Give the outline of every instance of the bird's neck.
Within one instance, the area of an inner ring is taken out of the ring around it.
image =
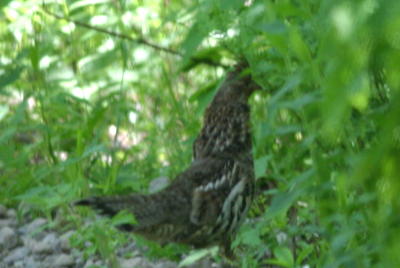
[[[199,134],[196,141],[193,146],[194,158],[198,159],[210,157],[221,157],[225,156],[238,157],[251,154],[251,138],[250,115],[250,108],[246,103],[238,102],[233,103],[221,103],[218,105],[214,105],[217,103],[212,103],[207,109],[204,118],[204,125]]]

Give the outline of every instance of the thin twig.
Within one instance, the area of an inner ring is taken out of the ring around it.
[[[69,22],[71,22],[79,26],[99,32],[103,33],[119,38],[124,39],[141,44],[145,45],[154,49],[176,55],[180,56],[184,56],[181,53],[170,48],[164,47],[154,44],[142,37],[138,38],[134,38],[128,35],[124,34],[118,33],[101,28],[94,26],[78,21],[71,19],[67,17],[61,16],[50,11],[46,8],[46,4],[43,0],[42,9],[46,14],[47,14],[61,20],[65,20]]]
[[[43,0],[42,7],[43,12],[57,19],[64,20],[71,22],[79,26],[99,32],[107,34],[114,37],[127,40],[141,44],[152,48],[156,50],[183,57],[183,53],[177,51],[167,47],[160,46],[149,41],[142,36],[138,38],[134,38],[128,35],[124,34],[118,33],[94,26],[78,21],[71,19],[67,17],[56,14],[48,10],[45,2]],[[222,67],[226,70],[229,66],[223,64],[214,62],[208,59],[199,59],[194,56],[189,59],[198,63],[203,63],[211,66],[218,67]]]

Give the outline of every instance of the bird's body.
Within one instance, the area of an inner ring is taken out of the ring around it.
[[[75,205],[87,205],[99,210],[101,214],[113,216],[122,210],[133,213],[137,221],[137,225],[122,225],[122,229],[134,232],[162,244],[173,242],[191,245],[197,248],[202,248],[215,245],[226,246],[230,243],[231,236],[235,234],[247,215],[254,196],[254,181],[253,160],[251,150],[250,119],[250,109],[246,101],[254,89],[254,84],[249,76],[239,77],[243,68],[238,68],[230,73],[205,112],[204,125],[193,145],[193,163],[165,188],[158,192],[148,195],[141,195],[137,194],[124,196],[94,197],[78,201]]]

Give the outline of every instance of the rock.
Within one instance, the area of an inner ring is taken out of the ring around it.
[[[42,257],[41,262],[41,266],[44,267],[54,267],[54,263],[56,259],[59,256],[57,255],[39,255]]]
[[[57,234],[53,232],[48,234],[43,238],[42,242],[48,244],[53,250],[53,252],[60,252],[61,249],[60,244],[61,244],[60,239],[59,239]]]
[[[40,268],[44,266],[40,265],[42,264],[36,260],[35,260],[34,256],[30,255],[32,256],[28,256],[24,261],[25,265],[24,268]]]
[[[75,259],[76,265],[78,267],[83,267],[85,263],[83,257],[81,256],[76,257],[76,261]],[[74,256],[76,256],[75,254]]]
[[[20,244],[20,240],[18,236],[13,229],[12,229],[8,227],[3,227],[0,231],[0,248],[6,249],[10,250],[15,248],[16,247]]]
[[[4,260],[7,263],[11,263],[25,259],[29,254],[31,251],[28,247],[22,246],[23,247],[14,248],[16,249],[12,250]]]
[[[154,265],[148,261],[141,257],[134,257],[136,258],[124,259],[119,259],[119,267],[124,268],[140,267],[141,268],[154,268]]]
[[[25,268],[25,265],[23,261],[21,260],[17,261],[13,264],[13,266],[11,267],[18,268]]]
[[[84,268],[88,268],[94,265],[94,260],[92,259],[88,259],[85,264],[84,267]]]
[[[95,257],[91,257],[91,258],[87,260],[84,266],[84,268],[100,267],[103,266],[104,262],[101,260],[99,260]]]
[[[60,251],[60,241],[57,237],[55,233],[50,233],[45,236],[41,241],[37,241],[28,237],[24,238],[24,242],[25,246],[29,248],[30,250],[36,254],[50,254],[54,252]]]
[[[4,205],[0,204],[0,218],[6,218],[7,216],[7,209]]]
[[[47,243],[42,241],[38,242],[34,241],[34,243],[30,244],[30,249],[36,254],[49,254],[53,253],[53,249],[51,245]]]
[[[67,253],[70,252],[71,248],[69,238],[65,238],[61,239],[61,249],[62,251]]]
[[[164,260],[157,262],[154,266],[154,268],[175,268],[179,265],[178,264],[172,261],[168,260]]]
[[[38,218],[34,220],[34,221],[27,225],[26,230],[27,234],[31,235],[36,233],[40,233],[41,232],[40,228],[44,228],[44,225],[48,223],[48,221],[46,219],[42,218]]]
[[[60,239],[61,245],[61,250],[64,252],[70,252],[71,248],[69,238],[76,232],[72,230],[71,230],[61,235]]]
[[[103,266],[104,262],[103,260],[95,260],[94,265],[97,266]]]
[[[213,258],[209,255],[206,256],[196,261],[192,264],[188,266],[186,266],[184,267],[191,268],[221,268],[222,267],[220,265],[216,264],[213,260]],[[228,265],[227,267],[234,267],[229,265]],[[222,266],[223,267],[224,267],[226,266]]]
[[[27,233],[26,230],[27,229],[26,225],[24,225],[20,226],[17,230],[17,233],[21,236],[27,235],[25,234]]]
[[[54,267],[69,267],[74,265],[75,263],[75,262],[74,258],[70,255],[64,254],[62,254],[58,256],[54,262]]]
[[[24,246],[25,246],[31,250],[31,252],[34,247],[34,244],[35,242],[32,238],[28,237],[22,237],[23,242]]]
[[[13,222],[15,220],[11,219],[8,219],[8,218],[6,219],[0,219],[0,228],[13,226],[14,225]]]
[[[9,209],[7,212],[7,217],[13,219],[17,218],[17,213],[15,209]]]
[[[137,249],[135,242],[130,242],[130,243],[121,248],[117,249],[116,252],[117,256],[125,256],[129,254],[129,257],[133,257],[139,255],[140,255],[140,253]]]

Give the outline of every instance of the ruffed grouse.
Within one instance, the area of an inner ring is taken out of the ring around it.
[[[124,224],[121,229],[134,232],[162,244],[173,242],[191,245],[197,248],[202,248],[215,245],[222,247],[223,254],[231,256],[230,243],[231,236],[235,234],[247,215],[254,196],[254,182],[253,159],[251,151],[250,116],[250,109],[247,103],[248,97],[257,88],[249,74],[242,74],[246,66],[238,65],[234,70],[230,72],[211,103],[206,110],[204,117],[204,124],[193,146],[193,161],[189,168],[182,172],[169,186],[158,192],[148,195],[133,194],[124,196],[96,197],[89,198],[78,201],[75,205],[90,206],[109,216],[113,216],[121,210],[125,210],[134,214],[137,221],[137,225]]]

